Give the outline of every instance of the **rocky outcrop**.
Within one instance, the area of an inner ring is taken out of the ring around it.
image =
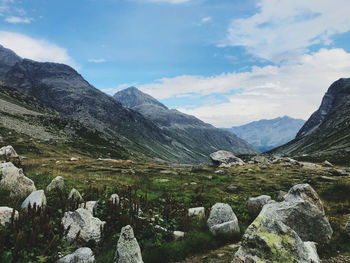
[[[217,203],[211,208],[210,215],[207,221],[207,225],[209,228],[210,232],[214,235],[218,235],[233,236],[240,233],[239,224],[238,225],[238,220],[232,209],[228,204],[221,203]]]
[[[14,157],[18,157],[18,155],[14,148],[13,147],[9,145],[10,146],[5,146],[1,148],[0,149],[0,156]]]
[[[255,220],[248,228],[245,233],[240,248],[236,253],[232,263],[249,263],[272,262],[299,263],[319,263],[320,261],[318,257],[315,245],[310,242],[303,242],[294,230],[281,222],[276,220],[259,216]]]
[[[261,195],[261,196],[250,198],[248,200],[246,205],[247,207],[248,213],[252,216],[257,216],[260,212],[265,204],[270,203],[268,202],[272,201],[271,197],[267,195]]]
[[[133,228],[129,225],[122,228],[119,240],[118,239],[117,250],[115,256],[114,263],[143,263],[141,252],[141,250],[137,241],[134,235]]]
[[[79,192],[79,191],[74,188],[70,191],[68,198],[70,200],[72,200],[82,202],[84,201],[83,198]]]
[[[65,185],[63,177],[59,176],[58,176],[56,177],[55,177],[47,187],[46,190],[49,191],[56,190],[63,191],[65,189]]]
[[[58,263],[91,263],[95,262],[95,258],[93,252],[90,248],[86,247],[84,247],[77,249],[74,253],[64,256],[66,257],[61,258],[56,262]]]
[[[17,219],[19,215],[18,211],[17,211],[12,208],[4,206],[3,206],[1,207],[0,208],[0,226],[2,226],[6,224],[6,223],[10,223],[13,215],[14,219]]]
[[[0,182],[0,186],[9,190],[11,195],[16,197],[21,198],[28,196],[31,192],[36,191],[36,188],[33,181],[25,176],[23,173],[23,170],[16,167],[10,162],[6,163],[0,163],[0,175],[2,175],[2,178]]]
[[[232,152],[220,150],[220,151],[215,152],[210,154],[210,157],[212,161],[214,164],[219,166],[220,167],[228,167],[233,166],[240,165],[240,166],[245,164],[241,159],[235,156]]]
[[[37,191],[33,191],[24,201],[21,206],[22,209],[27,209],[30,204],[31,207],[35,207],[34,206],[38,209],[38,208],[42,208],[46,206],[47,202],[45,194],[43,190],[39,190]]]
[[[69,241],[73,241],[77,239],[77,235],[79,232],[79,238],[86,242],[90,240],[94,240],[98,242],[101,237],[101,227],[104,227],[105,222],[93,216],[91,212],[87,210],[82,208],[78,208],[77,210],[72,212],[70,211],[65,213],[62,219],[62,223],[66,231],[69,227],[69,230],[65,238]]]

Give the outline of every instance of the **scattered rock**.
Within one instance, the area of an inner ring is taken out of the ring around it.
[[[22,198],[28,196],[31,192],[36,191],[36,188],[33,181],[25,176],[23,173],[23,170],[16,167],[10,162],[6,162],[8,163],[0,163],[0,176],[2,173],[2,179],[0,182],[0,187],[4,187],[10,191],[11,196],[15,196],[19,198]]]
[[[334,167],[334,165],[328,161],[326,160],[323,162],[323,166],[328,167]]]
[[[270,160],[266,157],[262,155],[258,155],[253,157],[252,157],[250,161],[252,161],[254,163],[258,163],[269,164],[271,163]]]
[[[210,157],[213,163],[218,166],[221,167],[229,167],[239,165],[245,165],[245,164],[241,159],[237,157],[231,152],[221,150],[210,154]]]
[[[346,176],[348,175],[347,171],[340,169],[334,169],[336,170],[332,170],[331,173],[333,176]]]
[[[87,201],[87,202],[79,204],[79,208],[83,208],[91,212],[92,214],[96,212],[98,207],[98,202],[96,201]]]
[[[213,178],[213,176],[210,175],[206,177],[209,179],[210,180],[214,179]]]
[[[59,176],[58,176],[56,177],[55,177],[47,187],[46,189],[47,191],[51,191],[55,189],[62,191],[64,190],[65,186],[65,185],[63,177]]]
[[[75,157],[71,157],[70,160],[71,161],[79,161],[79,158]]]
[[[239,225],[238,224],[238,220],[232,209],[228,204],[220,203],[216,203],[211,209],[209,219],[207,220],[207,224],[209,228],[209,229],[213,235],[220,235],[233,236],[239,233],[240,233]]]
[[[195,208],[189,208],[188,211],[188,216],[193,217],[199,217],[197,218],[201,219],[205,217],[205,208],[203,207],[197,207]]]
[[[179,231],[174,231],[173,234],[174,240],[176,241],[180,239],[184,238],[185,234],[185,232]]]
[[[0,156],[13,157],[19,157],[15,150],[12,146],[8,145],[10,146],[5,146],[1,148],[0,149]]]
[[[248,200],[246,205],[247,207],[248,213],[253,216],[257,216],[260,212],[265,204],[269,203],[272,200],[270,196],[266,195],[261,195],[261,196],[250,198]]]
[[[161,226],[157,225],[154,226],[154,227],[157,232],[161,232],[166,233],[169,231],[167,229]]]
[[[345,230],[346,234],[350,237],[350,217],[345,227]]]
[[[280,201],[278,202],[284,201],[285,197],[287,194],[287,192],[281,190],[279,191],[278,191],[275,197],[275,200]]]
[[[70,193],[68,197],[68,199],[70,199],[76,201],[82,202],[84,201],[81,195],[78,190],[77,190],[74,188],[73,188]]]
[[[83,263],[91,263],[95,262],[95,258],[93,253],[91,249],[87,247],[83,247],[78,249],[73,253],[65,256],[66,257],[61,258],[56,262],[59,263],[78,263],[76,262]]]
[[[119,194],[112,194],[109,200],[112,201],[113,204],[115,204],[119,205],[120,201],[120,199],[118,195]]]
[[[224,170],[218,170],[213,173],[221,175],[225,174],[225,171]]]
[[[36,208],[41,208],[45,207],[47,202],[45,194],[43,190],[36,190],[38,191],[33,191],[24,201],[21,206],[22,209],[27,209],[30,204],[32,208],[33,207],[36,206]]]
[[[2,226],[6,224],[4,223],[10,223],[13,213],[14,210],[14,219],[17,219],[19,215],[18,211],[17,211],[12,208],[4,206],[0,207],[0,227],[2,224]]]
[[[308,242],[304,243],[293,229],[279,221],[258,216],[252,224],[247,229],[243,237],[242,243],[234,258],[233,263],[249,263],[272,262],[283,262],[306,263],[319,263],[320,261],[317,255],[316,247]]]
[[[101,236],[101,228],[106,223],[95,217],[87,210],[79,207],[76,211],[65,212],[64,216],[62,219],[62,223],[66,231],[69,226],[69,230],[65,238],[69,241],[74,241],[77,237],[78,232],[80,237],[83,241],[87,242],[91,240],[99,241]]]
[[[122,228],[119,240],[118,239],[117,250],[115,256],[114,263],[143,263],[141,252],[139,245],[134,235],[133,228],[129,225]]]

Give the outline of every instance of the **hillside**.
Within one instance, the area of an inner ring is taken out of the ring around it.
[[[301,119],[294,119],[287,116],[267,120],[266,119],[252,122],[241,126],[235,126],[231,128],[224,128],[224,129],[233,133],[245,140],[254,146],[259,150],[263,152],[270,150],[286,143],[294,139],[296,135],[299,130],[303,125],[305,121]]]
[[[343,163],[347,162],[350,155],[350,78],[342,78],[332,84],[326,93],[319,108],[309,119],[300,130],[294,140],[272,151],[275,154],[284,154],[306,158],[321,160],[327,159],[334,162]]]

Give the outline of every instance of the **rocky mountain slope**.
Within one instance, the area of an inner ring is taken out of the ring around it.
[[[296,135],[299,130],[303,125],[305,121],[301,119],[296,119],[286,116],[268,120],[261,120],[252,122],[241,126],[237,126],[230,128],[225,128],[225,130],[229,131],[235,134],[241,138],[245,140],[254,146],[259,150],[263,152],[270,150],[286,143],[294,139]]]
[[[221,130],[194,117],[180,112],[174,109],[169,109],[158,101],[134,87],[130,87],[115,94],[114,98],[124,106],[136,111],[140,113],[148,119],[152,120],[159,128],[171,138],[176,146],[181,148],[187,153],[189,158],[207,160],[209,154],[215,151],[222,149],[232,151],[237,154],[248,153],[257,153],[257,150],[246,142],[235,135],[225,131]]]
[[[313,114],[300,130],[294,140],[272,151],[272,153],[281,154],[285,154],[314,159],[319,160],[326,159],[340,163],[348,162],[348,158],[350,157],[350,78],[343,78],[338,80],[331,85],[323,98],[321,105],[317,111]]]

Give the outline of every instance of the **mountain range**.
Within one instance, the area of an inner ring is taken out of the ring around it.
[[[294,139],[296,135],[305,122],[304,120],[300,119],[294,119],[286,116],[268,120],[267,119],[251,122],[241,126],[235,126],[231,128],[224,128],[224,129],[233,133],[245,140],[254,146],[259,150],[263,152],[270,150],[286,143]]]

